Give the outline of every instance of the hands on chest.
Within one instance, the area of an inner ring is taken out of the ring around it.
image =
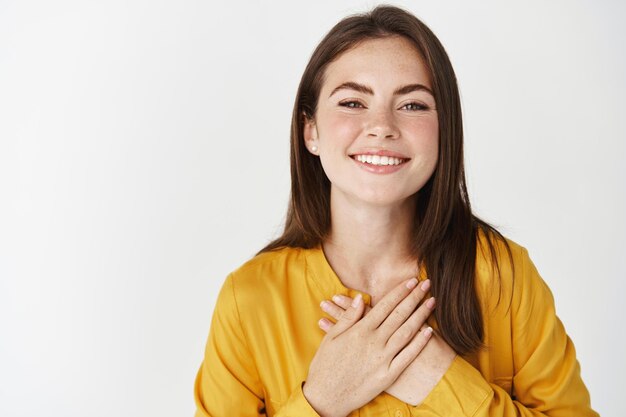
[[[326,333],[310,365],[307,380],[303,387],[304,394],[311,405],[321,416],[344,416],[367,403],[384,391],[409,404],[416,405],[422,402],[441,378],[457,354],[425,323],[435,307],[435,298],[424,299],[430,284],[428,280],[420,283],[414,278],[398,285],[388,293],[373,307],[365,306],[360,295],[353,299],[342,295],[333,297],[333,301],[323,301],[321,306],[336,322],[325,319],[319,320],[319,325]]]

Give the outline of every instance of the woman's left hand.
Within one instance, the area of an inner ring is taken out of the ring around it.
[[[456,353],[435,331],[424,348],[417,357],[385,392],[408,404],[417,405],[423,401],[443,376],[456,356]],[[343,313],[351,304],[352,298],[337,294],[332,301],[325,300],[322,309],[337,321]],[[333,327],[334,323],[327,319],[322,319],[319,326],[326,332]],[[365,316],[372,307],[366,306]],[[424,326],[422,330],[428,327]]]

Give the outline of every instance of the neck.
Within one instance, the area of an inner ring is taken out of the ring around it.
[[[334,195],[331,190],[331,231],[328,237],[323,243],[324,251],[329,262],[343,283],[349,287],[372,293],[388,290],[400,281],[417,275],[417,260],[410,252],[415,208],[415,198],[410,198],[394,206],[355,205],[341,196]]]

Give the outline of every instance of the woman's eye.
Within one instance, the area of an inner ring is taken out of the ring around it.
[[[428,108],[427,106],[420,103],[415,102],[411,102],[404,105],[402,108],[406,108],[408,110],[415,111],[424,110],[428,110]]]
[[[359,108],[363,107],[360,102],[354,101],[345,101],[347,102],[343,102],[339,103],[339,105],[344,107],[351,108]]]

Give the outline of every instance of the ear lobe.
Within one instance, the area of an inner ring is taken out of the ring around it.
[[[305,145],[309,151],[313,154],[317,155],[318,145],[318,137],[316,125],[314,120],[308,118],[303,114],[304,119],[303,132],[304,139]]]

